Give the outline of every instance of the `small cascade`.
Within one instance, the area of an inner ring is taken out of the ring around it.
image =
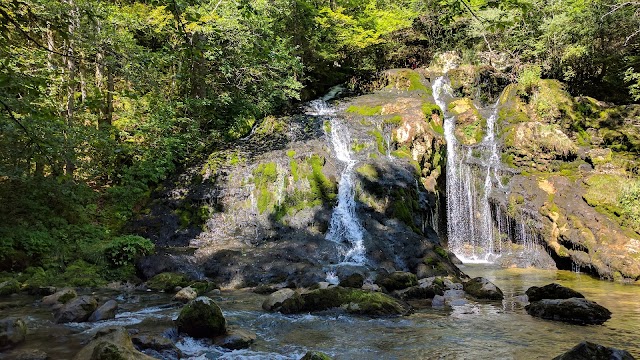
[[[338,187],[338,203],[333,211],[326,239],[342,246],[347,245],[342,252],[342,265],[364,265],[366,261],[364,242],[364,230],[356,214],[356,206],[354,182],[354,168],[357,162],[352,153],[349,128],[334,116],[336,110],[327,103],[344,89],[339,86],[332,88],[326,95],[319,99],[310,102],[307,106],[306,113],[309,115],[329,117],[331,130],[328,135],[337,160],[344,164]],[[335,273],[330,273],[327,277],[334,281]]]
[[[337,159],[346,166],[342,171],[338,189],[338,203],[334,210],[331,218],[329,230],[326,236],[328,240],[338,243],[347,242],[352,247],[345,252],[343,262],[358,265],[363,265],[366,261],[363,237],[364,230],[357,216],[353,175],[356,161],[352,156],[350,146],[351,142],[348,128],[335,118],[331,120],[331,132],[330,136],[332,145]]]

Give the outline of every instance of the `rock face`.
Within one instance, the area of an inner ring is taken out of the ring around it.
[[[633,360],[634,358],[631,354],[626,351],[604,346],[586,341],[583,341],[567,352],[554,358],[553,360]]]
[[[183,332],[195,338],[213,338],[217,336],[226,334],[226,321],[219,306],[210,298],[202,296],[195,299],[188,303],[181,311],[176,321],[178,331]]]
[[[531,303],[525,307],[528,314],[545,319],[567,322],[577,324],[601,324],[611,318],[611,312],[602,306],[592,301],[587,300],[583,298],[570,298],[568,299],[544,299]]]
[[[502,300],[504,297],[502,291],[494,284],[488,280],[482,277],[478,277],[468,281],[463,284],[464,291],[477,299]]]
[[[224,287],[255,287],[262,284],[281,284],[308,287],[326,279],[326,265],[340,263],[347,247],[339,242],[327,241],[326,235],[337,199],[338,185],[343,164],[336,156],[331,140],[331,120],[337,121],[349,131],[351,155],[355,160],[353,179],[357,195],[356,214],[362,226],[367,259],[376,267],[390,272],[428,270],[434,275],[460,275],[448,257],[439,258],[434,249],[441,247],[435,227],[444,229],[442,194],[445,145],[442,133],[442,111],[434,103],[429,84],[423,74],[403,68],[389,75],[389,87],[367,95],[351,99],[337,107],[334,115],[298,115],[279,118],[267,117],[256,124],[249,135],[230,144],[229,148],[216,150],[201,164],[188,169],[166,182],[161,190],[153,195],[148,214],[131,223],[128,230],[149,237],[159,246],[188,246],[197,249],[189,261],[209,278]],[[162,271],[174,271],[184,264],[169,264],[165,267],[153,267],[154,261],[140,260],[138,269],[145,279]]]
[[[155,359],[136,350],[133,345],[128,333],[124,328],[106,328],[98,331],[91,342],[84,347],[74,358],[74,360],[108,360],[112,359],[117,360],[150,360]]]
[[[557,299],[580,298],[585,298],[582,294],[574,290],[555,283],[551,283],[542,287],[531,287],[525,292],[530,302],[538,301],[544,299]]]
[[[324,289],[320,289],[299,293],[289,289],[283,289],[271,295],[263,304],[264,309],[270,311],[278,311],[287,314],[320,311],[336,308],[341,308],[349,313],[373,316],[406,315],[411,311],[410,306],[388,295],[381,293],[358,289],[344,288],[337,286]]]
[[[27,333],[27,329],[26,325],[23,320],[19,318],[15,318],[11,317],[0,320],[0,350],[11,348],[24,341]]]
[[[91,296],[81,296],[71,300],[62,307],[55,313],[54,317],[55,323],[82,322],[87,321],[94,311],[97,309],[98,305],[97,299]]]
[[[118,308],[118,303],[114,300],[109,300],[99,307],[92,313],[88,319],[88,321],[92,322],[104,320],[111,319],[115,318],[116,312]]]

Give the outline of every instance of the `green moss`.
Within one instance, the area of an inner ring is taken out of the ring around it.
[[[106,284],[106,280],[104,280],[102,272],[105,270],[102,267],[92,264],[86,262],[81,260],[78,260],[67,266],[63,273],[59,275],[59,283],[61,283],[69,286],[80,287],[95,287]]]
[[[440,256],[440,257],[444,258],[448,258],[448,252],[443,248],[439,246],[435,246],[434,248],[434,252]]]
[[[269,135],[283,132],[287,130],[287,124],[283,118],[277,118],[273,116],[266,116],[261,122],[255,131],[255,135]]]
[[[397,126],[401,125],[403,120],[402,116],[398,115],[396,115],[385,119],[383,123],[387,125]]]
[[[357,173],[365,177],[367,180],[372,181],[376,181],[379,179],[379,175],[377,170],[373,165],[369,164],[365,164],[360,167],[356,169]]]
[[[257,197],[257,205],[259,213],[264,213],[270,206],[273,202],[274,198],[273,192],[269,190],[269,185],[277,181],[277,165],[274,161],[268,163],[262,163],[253,171],[255,185],[258,192]]]
[[[332,358],[326,354],[316,351],[309,351],[299,360],[332,360]]]
[[[385,142],[382,134],[377,130],[372,130],[368,133],[371,135],[375,138],[377,146],[377,149],[380,154],[385,154],[386,152]]]
[[[298,165],[297,161],[292,159],[291,161],[290,159],[290,169],[292,177],[295,182],[299,181],[299,178]]]
[[[326,177],[323,172],[324,159],[315,154],[307,160],[311,166],[312,170],[311,174],[309,174],[308,179],[311,186],[311,193],[313,194],[314,198],[328,204],[335,202],[337,195],[337,185]]]
[[[296,154],[295,150],[289,150],[286,152],[287,156],[291,159],[295,159],[294,158]]]
[[[439,125],[432,121],[431,120],[430,125],[434,132],[438,133],[436,134],[444,135],[444,129],[442,125]]]
[[[157,275],[147,281],[146,286],[150,289],[158,291],[165,291],[170,292],[174,290],[177,286],[183,287],[187,286],[189,283],[188,279],[182,274],[169,272],[164,272]]]
[[[358,153],[364,150],[369,147],[369,144],[367,143],[361,143],[356,140],[357,141],[354,141],[351,147],[352,151]]]
[[[212,338],[219,335],[224,335],[226,332],[226,321],[219,306],[209,298],[197,298],[196,300],[189,303],[181,310],[176,322],[178,331],[186,333],[191,336],[198,338]]]
[[[382,110],[382,106],[368,106],[364,105],[360,106],[352,105],[347,108],[346,112],[363,116],[371,116],[380,115]]]
[[[409,84],[408,91],[420,91],[429,92],[429,89],[422,83],[420,74],[414,71],[408,71],[407,70],[406,75],[409,81]]]
[[[433,114],[437,114],[438,116],[442,117],[442,111],[438,105],[434,103],[428,102],[424,102],[421,107],[423,113],[427,119],[430,119]]]
[[[394,151],[391,152],[392,155],[398,158],[408,159],[412,159],[411,153],[408,147],[404,146],[403,146],[398,149]]]
[[[323,128],[325,133],[328,134],[332,133],[331,132],[331,122],[326,120],[325,120],[323,124]]]
[[[336,287],[327,289],[322,289],[314,290],[303,295],[303,302],[301,308],[297,310],[302,312],[327,310],[332,308],[345,307],[347,312],[358,314],[375,316],[390,315],[399,315],[407,313],[408,308],[392,297],[388,295],[378,292],[372,292],[359,289]]]

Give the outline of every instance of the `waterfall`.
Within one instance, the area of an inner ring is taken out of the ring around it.
[[[500,183],[497,170],[500,164],[500,159],[497,142],[495,135],[495,126],[498,115],[498,102],[492,108],[492,113],[487,122],[486,135],[482,142],[475,147],[466,147],[459,143],[455,135],[456,118],[447,113],[446,97],[452,97],[451,87],[446,76],[437,78],[433,85],[433,92],[436,102],[444,114],[444,129],[447,146],[446,182],[447,190],[446,198],[447,202],[447,231],[450,250],[464,262],[489,262],[496,258],[494,225],[489,198],[495,186]],[[479,156],[474,158],[474,149]]]
[[[364,230],[356,214],[356,206],[354,182],[354,168],[357,162],[352,153],[349,128],[334,116],[336,110],[326,102],[341,93],[342,87],[334,87],[326,95],[319,99],[310,102],[307,107],[307,114],[318,116],[328,116],[330,120],[330,131],[329,138],[337,160],[344,165],[338,187],[338,203],[334,209],[332,214],[328,231],[325,238],[344,247],[342,253],[343,257],[341,264],[362,265],[366,263],[365,249],[363,240],[364,236]],[[336,274],[330,273],[327,278],[332,278]]]
[[[331,131],[330,138],[337,159],[345,165],[342,171],[338,189],[338,203],[334,210],[331,218],[329,230],[326,236],[328,240],[338,243],[347,242],[352,247],[345,252],[343,262],[361,265],[365,264],[365,250],[363,242],[363,228],[357,216],[356,211],[355,191],[353,177],[354,168],[356,161],[352,156],[350,146],[351,142],[348,128],[334,117],[331,121]]]

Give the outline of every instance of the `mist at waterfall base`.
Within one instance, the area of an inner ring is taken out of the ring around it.
[[[456,137],[456,117],[448,113],[447,100],[453,99],[452,90],[446,74],[437,78],[433,83],[433,95],[436,103],[444,113],[444,133],[447,145],[446,188],[447,239],[449,248],[463,263],[493,263],[506,252],[521,260],[517,263],[521,266],[530,266],[535,265],[544,249],[537,242],[536,234],[526,225],[526,218],[521,218],[515,221],[502,212],[500,208],[492,204],[491,197],[493,192],[505,193],[509,190],[502,185],[501,176],[509,171],[502,165],[496,129],[498,125],[499,99],[487,109],[489,114],[486,123],[486,135],[480,143],[470,146],[462,145]]]

